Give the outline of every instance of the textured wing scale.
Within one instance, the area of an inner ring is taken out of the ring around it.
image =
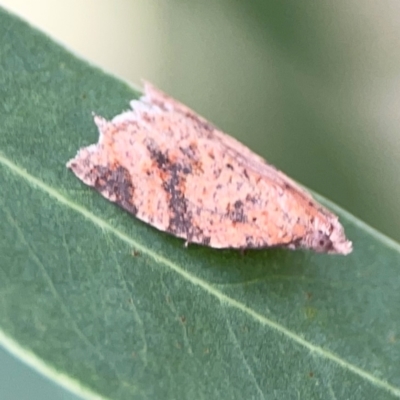
[[[222,132],[191,110],[149,84],[145,84],[145,95],[140,100],[131,102],[132,110],[123,113],[109,122],[100,117],[94,117],[100,132],[99,143],[80,150],[75,158],[67,164],[81,180],[94,187],[110,200],[117,203],[135,216],[163,231],[167,231],[190,242],[202,244],[217,248],[258,248],[276,246],[283,246],[291,248],[304,247],[322,252],[348,254],[351,250],[351,242],[347,241],[337,217],[314,201],[310,195],[285,175],[271,166],[238,141]]]

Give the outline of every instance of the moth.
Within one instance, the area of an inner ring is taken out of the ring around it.
[[[67,165],[81,181],[99,191],[104,197],[117,204],[136,217],[160,230],[165,231],[185,240],[186,244],[195,243],[216,248],[235,248],[239,249],[281,247],[292,249],[303,248],[330,254],[349,254],[352,250],[352,243],[347,240],[342,226],[335,215],[319,204],[302,188],[295,182],[238,141],[224,133],[198,114],[149,83],[145,83],[143,96],[131,102],[131,109],[108,121],[99,116],[93,117],[100,133],[98,143],[81,149]]]

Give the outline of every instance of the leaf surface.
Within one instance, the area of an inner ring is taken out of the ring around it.
[[[64,166],[79,148],[97,141],[97,131],[92,120],[92,111],[109,118],[127,108],[130,100],[139,94],[125,84],[78,59],[40,33],[5,12],[0,10],[0,228],[2,233],[0,241],[0,341],[4,347],[57,382],[87,398],[138,399],[215,399],[368,398],[391,399],[400,397],[400,247],[325,200],[320,200],[339,215],[356,250],[350,256],[344,257],[280,250],[251,251],[243,256],[235,251],[221,251],[195,246],[184,247],[182,241],[152,228],[133,218],[78,181]]]

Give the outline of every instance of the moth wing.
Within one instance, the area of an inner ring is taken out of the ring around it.
[[[96,188],[102,195],[158,229],[169,232],[190,242],[203,244],[218,248],[239,248],[279,246],[298,247],[308,247],[318,251],[346,254],[351,251],[351,243],[346,240],[343,230],[336,217],[317,203],[297,184],[242,144],[219,130],[196,113],[149,84],[145,84],[145,93],[140,100],[131,102],[132,110],[122,113],[109,122],[100,117],[94,117],[100,133],[99,143],[83,148],[67,165],[85,183]]]
[[[167,124],[175,127],[175,132],[185,132],[185,135],[177,134],[180,139],[180,149],[184,150],[174,156],[191,173],[184,177],[184,187],[181,191],[185,193],[186,209],[190,217],[179,219],[186,222],[187,227],[169,226],[171,232],[182,237],[182,232],[188,232],[186,239],[193,242],[209,244],[213,247],[261,247],[287,245],[297,242],[311,229],[311,222],[322,213],[331,214],[313,200],[311,196],[294,181],[278,170],[237,140],[225,134],[189,108],[170,97],[150,84],[146,83],[144,101],[159,106],[164,112],[163,120],[178,115],[182,116],[176,120],[170,120]],[[174,141],[168,141],[169,147],[165,152],[170,154],[176,152]]]

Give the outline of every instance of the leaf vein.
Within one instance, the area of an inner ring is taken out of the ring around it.
[[[104,357],[101,352],[99,352],[96,346],[91,343],[91,342],[83,332],[78,325],[70,312],[66,306],[62,297],[58,292],[55,286],[44,265],[34,250],[29,244],[20,228],[10,213],[6,209],[5,211],[6,215],[9,222],[15,229],[22,243],[24,244],[32,258],[33,262],[37,265],[39,269],[42,273],[47,283],[54,298],[58,300],[65,315],[70,320],[74,330],[78,336],[93,352],[99,356],[101,360],[104,360]],[[4,204],[3,205],[3,209],[5,209]]]
[[[193,351],[191,346],[187,332],[187,329],[184,323],[181,319],[182,318],[179,314],[169,290],[163,279],[161,279],[160,282],[164,289],[167,294],[166,297],[167,297],[169,301],[167,301],[168,306],[175,317],[175,320],[179,322],[180,326],[181,326],[182,332],[183,341],[186,347],[189,354],[193,356]]]
[[[255,385],[256,389],[259,394],[261,399],[265,400],[265,397],[263,392],[259,385],[257,380],[252,369],[247,361],[246,357],[244,356],[243,352],[236,335],[233,330],[228,317],[226,317],[226,322],[230,335],[231,336],[234,343],[234,344],[239,351],[241,357],[245,368],[253,381]]]
[[[146,368],[148,363],[147,356],[147,352],[148,348],[146,335],[145,328],[143,321],[137,308],[134,302],[134,297],[128,287],[127,282],[120,264],[118,261],[114,249],[111,252],[115,261],[118,272],[119,277],[123,287],[123,289],[130,299],[129,303],[129,307],[132,311],[135,322],[139,325],[140,329],[140,335],[142,339],[143,345],[142,343],[142,348],[139,352],[144,368]],[[112,247],[110,244],[110,250]]]
[[[138,242],[119,229],[114,227],[104,220],[92,213],[84,207],[74,202],[54,188],[32,175],[0,153],[0,163],[14,173],[34,187],[39,189],[62,204],[79,213],[98,227],[113,234],[117,237],[142,253],[146,254],[156,262],[169,268],[194,285],[201,288],[224,304],[237,309],[251,317],[263,325],[277,332],[310,351],[310,353],[330,361],[364,379],[373,385],[382,389],[400,398],[400,388],[393,385],[386,381],[375,376],[371,373],[353,364],[334,353],[322,347],[313,344],[301,336],[282,325],[262,315],[231,297],[227,296],[203,280],[189,273],[167,258],[156,253],[144,245]],[[394,242],[370,228],[369,232],[387,245],[400,251],[400,246]],[[351,220],[359,225],[362,223],[357,221],[351,215]]]

